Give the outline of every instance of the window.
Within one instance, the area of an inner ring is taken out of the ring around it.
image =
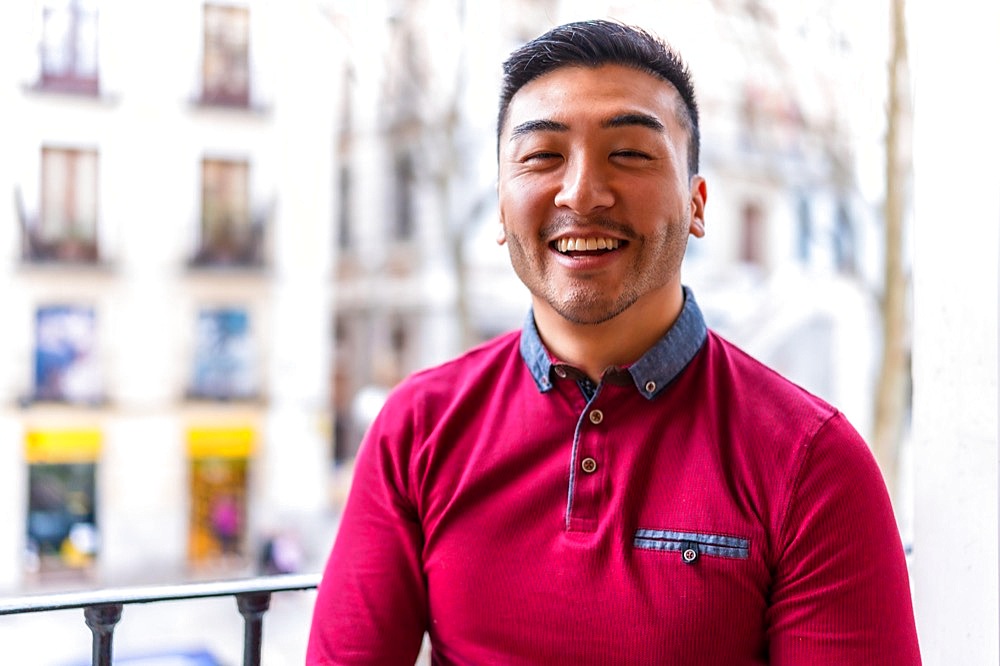
[[[798,198],[796,219],[797,225],[797,257],[801,263],[808,265],[810,261],[813,232],[812,212],[808,198],[803,194]]]
[[[257,393],[253,357],[253,342],[251,338],[248,313],[243,308],[204,308],[198,314],[195,345],[193,379],[190,393],[191,397],[221,400],[252,398]]]
[[[338,191],[337,214],[337,247],[341,250],[349,250],[353,244],[351,213],[352,183],[351,170],[347,165],[339,166],[337,183]]]
[[[842,200],[837,203],[835,214],[833,245],[836,268],[842,273],[852,275],[857,272],[857,264],[854,226],[848,204]]]
[[[97,234],[98,204],[97,200],[98,156],[96,151],[54,148],[43,148],[41,158],[41,213],[38,222],[26,222],[26,260],[95,263],[98,257]]]
[[[748,203],[743,206],[742,213],[742,232],[740,252],[740,260],[746,263],[760,266],[764,264],[763,247],[765,229],[763,211],[757,203]]]
[[[390,354],[392,359],[392,374],[390,382],[394,384],[401,380],[406,374],[408,367],[408,360],[411,344],[411,338],[410,321],[402,315],[390,318],[389,341]]]
[[[333,362],[331,382],[331,404],[334,422],[332,449],[333,462],[339,465],[347,462],[355,456],[360,440],[352,421],[352,399],[357,389],[356,380],[360,375],[356,367],[362,354],[356,341],[360,317],[354,313],[344,312],[334,316]]]
[[[81,570],[91,567],[98,553],[99,542],[96,515],[96,462],[100,448],[101,432],[89,430],[32,430],[26,434],[25,454],[28,464],[28,492],[26,534],[26,570],[30,573],[44,573],[56,571]]]
[[[194,261],[199,265],[255,265],[260,263],[261,225],[255,225],[251,218],[249,207],[249,165],[244,161],[205,159],[202,164],[202,193],[201,244]]]
[[[34,388],[35,400],[91,404],[99,403],[102,399],[101,379],[96,350],[96,323],[93,308],[68,305],[41,306],[36,313],[36,326]]]
[[[43,7],[41,55],[41,84],[43,88],[97,95],[99,86],[97,36],[98,13],[96,8],[97,0],[45,0]]]
[[[249,102],[250,73],[249,68],[249,12],[246,8],[208,4],[204,5],[204,39],[202,103],[235,106],[247,106]]]
[[[395,156],[394,173],[395,177],[394,188],[394,195],[395,207],[393,221],[393,239],[400,241],[407,241],[413,239],[415,228],[414,193],[415,171],[412,158],[407,152]]]

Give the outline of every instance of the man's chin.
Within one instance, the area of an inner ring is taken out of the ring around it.
[[[611,303],[607,302],[599,303],[563,303],[549,304],[562,318],[575,325],[599,325],[610,321],[619,315],[627,309],[628,304]]]

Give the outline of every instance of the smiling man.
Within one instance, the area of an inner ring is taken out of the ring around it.
[[[449,363],[411,376],[394,391],[360,448],[352,490],[316,601],[308,654],[309,664],[412,664],[426,632],[435,664],[507,664],[909,665],[920,663],[903,551],[884,483],[866,445],[839,411],[775,374],[707,329],[692,293],[680,281],[687,239],[704,235],[707,186],[698,172],[698,112],[689,72],[677,54],[643,30],[595,20],[561,26],[516,50],[506,63],[498,126],[500,232],[516,271],[533,296],[523,329],[498,338]]]

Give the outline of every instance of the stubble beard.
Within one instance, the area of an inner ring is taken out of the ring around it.
[[[614,319],[634,305],[642,296],[665,285],[677,275],[686,249],[689,220],[685,219],[683,225],[679,227],[674,224],[665,225],[657,235],[650,237],[632,235],[629,243],[635,245],[637,250],[616,293],[610,293],[586,278],[579,278],[568,288],[559,288],[552,276],[546,253],[551,251],[542,239],[550,237],[544,228],[537,245],[541,248],[534,257],[529,251],[528,247],[516,233],[506,232],[508,251],[515,272],[535,298],[543,301],[568,322],[580,325],[598,325]]]

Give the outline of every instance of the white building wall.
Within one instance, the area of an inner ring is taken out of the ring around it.
[[[5,49],[0,68],[0,100],[7,112],[0,128],[0,189],[7,203],[18,186],[29,214],[38,213],[39,153],[42,145],[88,146],[99,151],[99,244],[104,263],[97,267],[42,267],[21,265],[18,224],[13,205],[0,206],[0,312],[0,434],[3,456],[0,514],[13,518],[0,525],[0,588],[9,589],[23,584],[26,502],[25,430],[64,426],[100,428],[103,441],[98,470],[98,518],[102,541],[97,576],[106,581],[177,577],[186,567],[189,489],[186,432],[191,425],[248,423],[257,429],[257,447],[251,464],[250,555],[262,533],[280,524],[307,524],[327,507],[328,418],[334,134],[342,47],[331,21],[311,2],[250,2],[252,79],[250,110],[199,108],[202,5],[198,0],[150,5],[113,0],[100,3],[101,96],[93,98],[36,91],[40,4],[15,2],[0,9],[0,36]],[[251,165],[251,210],[275,207],[268,228],[268,268],[244,273],[190,272],[185,265],[195,251],[200,213],[200,165],[203,156],[247,158]],[[111,402],[96,408],[16,404],[32,390],[34,309],[39,303],[85,303],[95,306],[104,386]],[[237,304],[249,309],[262,397],[258,404],[193,405],[182,398],[190,380],[194,322],[199,307]],[[311,557],[323,559],[328,536],[324,534]]]

